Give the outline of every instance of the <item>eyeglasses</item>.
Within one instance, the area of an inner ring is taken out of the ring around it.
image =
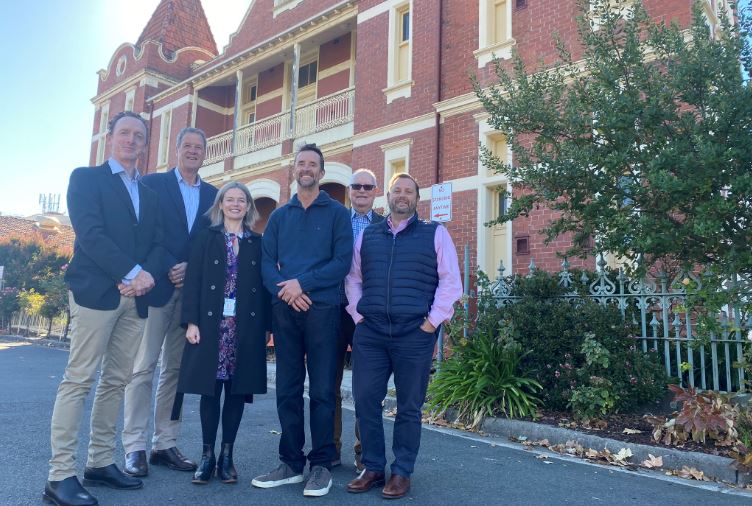
[[[376,186],[372,184],[358,184],[352,183],[354,184],[350,184],[350,188],[357,191],[362,190],[369,191],[373,190]]]

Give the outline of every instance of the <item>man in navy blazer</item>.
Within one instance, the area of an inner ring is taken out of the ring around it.
[[[58,505],[94,505],[98,502],[79,482],[76,475],[76,458],[79,428],[84,414],[84,403],[101,365],[101,372],[92,406],[90,439],[83,484],[123,489],[142,488],[142,482],[121,472],[114,463],[116,425],[125,387],[131,376],[134,358],[142,337],[149,304],[144,296],[167,270],[157,195],[142,183],[136,166],[147,146],[147,126],[143,118],[131,112],[124,112],[115,116],[109,124],[107,139],[111,149],[111,158],[101,166],[78,168],[71,173],[67,197],[68,212],[76,235],[73,257],[66,272],[71,318],[71,338],[69,359],[57,393],[51,423],[51,449],[50,470],[44,493],[45,499]]]
[[[146,296],[150,307],[142,341],[135,360],[132,380],[125,389],[123,445],[126,454],[124,471],[132,476],[140,477],[148,475],[146,451],[153,379],[160,352],[162,357],[160,364],[154,411],[154,431],[151,444],[150,463],[181,471],[194,471],[197,465],[185,457],[176,446],[181,421],[171,419],[171,410],[175,396],[182,355],[185,343],[185,331],[181,326],[182,289],[191,239],[209,223],[204,215],[215,199],[218,189],[200,179],[198,172],[204,161],[206,142],[204,131],[186,126],[177,136],[177,166],[170,171],[148,175],[143,178],[143,183],[159,195],[159,211],[165,230],[168,271],[156,280],[156,287]]]

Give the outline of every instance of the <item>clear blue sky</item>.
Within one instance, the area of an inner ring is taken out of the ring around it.
[[[2,156],[0,171],[0,213],[27,215],[39,212],[38,193],[60,193],[63,211],[68,176],[74,167],[88,165],[94,108],[90,100],[96,93],[98,76],[96,72],[107,65],[116,48],[123,42],[135,42],[160,0],[43,0],[39,2],[5,1],[0,19],[0,45],[4,50],[0,88],[2,119],[0,123],[0,152]],[[227,44],[230,34],[236,30],[251,0],[204,0],[203,5],[220,51]],[[751,0],[743,0],[745,6]]]
[[[95,106],[90,102],[96,93],[98,76],[95,72],[107,66],[116,48],[125,41],[134,44],[160,0],[43,0],[39,2],[3,1],[3,12],[0,18],[0,46],[4,51],[0,89],[2,119],[0,123],[0,213],[27,215],[39,212],[38,193],[60,193],[63,210],[68,176],[73,168],[88,164]],[[220,51],[228,42],[230,33],[235,32],[251,0],[203,0],[203,5]]]

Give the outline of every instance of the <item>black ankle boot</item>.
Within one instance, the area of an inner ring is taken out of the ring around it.
[[[224,483],[236,483],[238,475],[234,466],[232,455],[233,453],[233,443],[222,443],[221,450],[217,463],[217,477]]]
[[[203,449],[202,456],[197,469],[194,474],[192,481],[195,484],[206,484],[210,479],[216,466],[216,458],[215,458],[213,445],[204,444]]]

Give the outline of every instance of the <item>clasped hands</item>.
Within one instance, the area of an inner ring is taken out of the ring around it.
[[[154,287],[155,283],[154,279],[150,273],[142,269],[128,284],[120,282],[117,286],[122,296],[129,297],[142,296]]]
[[[277,296],[298,312],[306,311],[311,307],[312,303],[311,299],[303,291],[297,279],[290,279],[276,284],[280,287]]]

